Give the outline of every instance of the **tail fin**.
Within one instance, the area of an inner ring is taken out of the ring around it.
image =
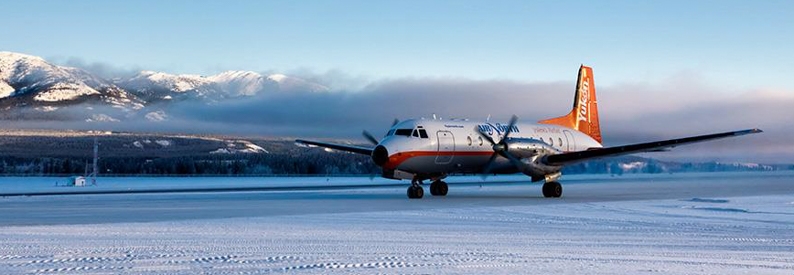
[[[580,68],[577,83],[573,108],[570,113],[564,116],[540,121],[539,123],[558,125],[575,129],[588,135],[598,142],[602,144],[602,139],[599,122],[596,95],[596,91],[593,78],[592,68],[582,65]]]

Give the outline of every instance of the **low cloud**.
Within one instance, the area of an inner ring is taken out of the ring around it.
[[[79,58],[71,57],[56,63],[60,63],[65,66],[79,68],[92,73],[97,76],[106,79],[123,78],[133,76],[139,73],[142,69],[138,67],[134,67],[124,68],[101,62],[89,62]],[[57,57],[55,60],[58,61]]]
[[[473,81],[458,79],[401,79],[373,83],[357,91],[338,91],[327,93],[281,93],[225,102],[208,106],[200,103],[182,105],[170,110],[174,117],[191,118],[202,122],[235,125],[251,125],[259,134],[272,135],[296,135],[316,137],[359,137],[363,129],[385,133],[394,118],[399,119],[424,117],[429,118],[434,114],[446,118],[453,117],[483,120],[490,115],[495,119],[507,119],[513,114],[528,118],[562,114],[562,109],[551,113],[549,108],[534,106],[537,102],[546,103],[553,102],[569,106],[573,93],[562,92],[568,85],[561,83],[548,83],[530,84],[506,81]]]

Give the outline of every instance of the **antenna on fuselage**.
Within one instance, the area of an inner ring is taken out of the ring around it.
[[[432,115],[433,116],[433,120],[437,120],[437,116],[434,112]]]
[[[491,114],[488,114],[487,119],[486,117],[486,122],[490,122]]]

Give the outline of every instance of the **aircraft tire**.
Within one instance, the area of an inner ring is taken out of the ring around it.
[[[448,192],[448,186],[446,182],[442,181],[436,181],[432,183],[431,182],[430,190],[432,195],[435,196],[446,196]]]
[[[557,198],[561,197],[562,193],[562,187],[560,183],[555,181],[551,181],[553,182],[547,182],[543,184],[542,190],[544,197],[549,198]]]
[[[420,186],[415,186],[413,185],[408,188],[407,193],[409,199],[420,199],[423,197],[424,191],[422,187]]]

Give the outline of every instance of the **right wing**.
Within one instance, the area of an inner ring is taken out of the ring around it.
[[[646,152],[665,151],[671,148],[681,145],[711,140],[763,132],[759,129],[747,129],[749,130],[736,131],[713,134],[683,138],[620,146],[601,148],[583,151],[564,153],[554,155],[550,155],[544,158],[544,163],[551,165],[564,165],[588,160],[598,158],[615,156],[635,153]]]
[[[360,154],[368,155],[372,155],[373,148],[364,147],[360,146],[348,145],[342,145],[336,144],[304,140],[298,139],[294,142],[307,145],[318,146],[338,150],[350,152]]]

